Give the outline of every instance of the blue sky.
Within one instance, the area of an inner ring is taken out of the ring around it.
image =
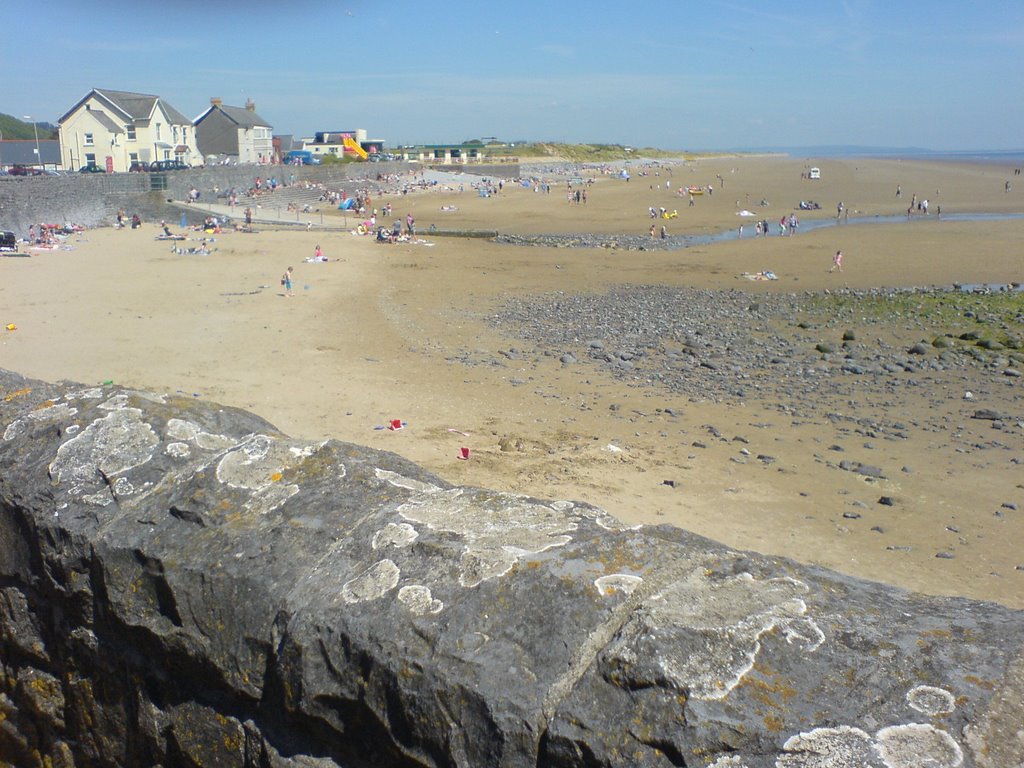
[[[54,122],[93,87],[159,94],[190,118],[202,113],[213,95],[240,107],[250,98],[277,133],[309,135],[316,131],[363,128],[388,144],[456,142],[476,138],[616,143],[672,149],[707,149],[848,144],[949,150],[1024,149],[1024,4],[1019,0],[930,0],[795,0],[785,3],[703,0],[637,3],[570,0],[500,4],[466,0],[415,2],[177,0],[171,3],[118,0],[0,1],[0,112]]]

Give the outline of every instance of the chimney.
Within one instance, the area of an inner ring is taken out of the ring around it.
[[[251,99],[247,99],[245,106],[246,111],[255,112],[255,103]]]
[[[218,106],[218,107],[222,105],[222,99],[219,97],[211,97],[210,102],[212,106]]]

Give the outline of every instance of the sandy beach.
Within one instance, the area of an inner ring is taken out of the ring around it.
[[[773,156],[711,158],[671,165],[634,165],[631,179],[585,171],[587,204],[566,201],[567,176],[539,171],[552,185],[550,194],[507,182],[499,196],[478,197],[470,182],[375,198],[373,204],[416,219],[419,242],[382,245],[348,232],[258,227],[255,234],[226,231],[215,238],[210,256],[175,254],[151,221],[138,230],[94,229],[66,240],[67,249],[0,260],[0,320],[18,329],[0,332],[0,366],[36,378],[113,384],[198,397],[254,411],[293,437],[344,440],[398,452],[452,482],[552,499],[584,499],[631,523],[676,525],[737,547],[783,556],[933,594],[970,596],[1024,609],[1024,379],[1004,372],[1024,367],[1006,352],[991,365],[857,378],[831,359],[820,363],[836,386],[819,388],[813,402],[747,384],[742,396],[709,383],[703,395],[681,394],[648,382],[642,365],[625,377],[587,359],[588,336],[571,348],[550,350],[493,321],[511,299],[600,295],[621,285],[741,292],[751,303],[778,293],[807,297],[852,290],[1024,281],[1024,218],[959,222],[954,213],[1024,213],[1024,190],[1003,188],[1013,171],[1002,166],[895,160],[807,160]],[[481,239],[432,236],[429,228],[645,236],[653,223],[673,236],[745,230],[741,238],[678,250],[516,247]],[[776,327],[813,354],[816,343],[840,343],[847,327],[861,344],[905,349],[958,329],[933,327],[910,312],[884,321],[850,318]],[[795,213],[802,223],[835,218],[840,201],[851,221],[787,236],[755,237],[754,221]],[[842,460],[882,468],[877,478],[838,467]],[[285,297],[279,277],[293,265],[296,296]],[[357,222],[324,204],[321,211],[330,225]],[[691,205],[679,187],[713,185]],[[930,213],[905,216],[913,198],[929,200]],[[1008,416],[998,421],[972,418],[980,407]],[[649,207],[679,212],[675,218],[650,220]],[[821,181],[800,177],[809,165],[821,166]],[[843,272],[830,272],[836,250],[844,253]],[[319,243],[328,263],[306,263]],[[821,210],[797,210],[800,200],[820,202]],[[760,281],[741,277],[767,271],[779,279]],[[865,217],[894,217],[889,223],[854,223]],[[1017,327],[1020,333],[1024,294],[1017,294]],[[396,418],[406,424],[400,431],[383,428]]]

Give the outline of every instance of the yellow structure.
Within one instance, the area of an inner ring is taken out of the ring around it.
[[[343,146],[348,150],[353,152],[358,155],[361,159],[365,160],[368,158],[368,154],[354,139],[349,136],[343,136]]]

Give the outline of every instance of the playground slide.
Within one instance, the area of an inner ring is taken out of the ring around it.
[[[343,137],[343,146],[347,149],[357,154],[361,159],[366,160],[368,156],[368,154],[359,144],[349,137]]]

